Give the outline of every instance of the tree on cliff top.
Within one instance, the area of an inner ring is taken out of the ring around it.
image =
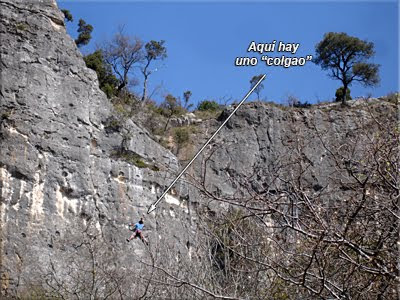
[[[91,34],[93,30],[93,26],[89,24],[88,24],[82,19],[80,19],[78,25],[78,30],[77,30],[79,34],[77,38],[75,41],[76,44],[79,48],[84,45],[87,45],[90,41],[92,37]],[[68,22],[73,22],[73,17],[70,11],[66,9],[61,9],[61,10],[64,15],[65,20]]]
[[[125,34],[122,27],[120,27],[117,32],[114,36],[111,41],[106,41],[101,48],[104,56],[105,61],[111,66],[114,72],[118,78],[119,82],[117,89],[118,93],[127,88],[129,81],[129,74],[132,73],[134,65],[143,60],[143,56],[142,52],[143,42],[139,38],[130,36]]]
[[[69,10],[65,9],[61,9],[62,13],[63,13],[65,18],[67,22],[73,22],[73,17]]]
[[[339,87],[336,91],[335,96],[335,101],[338,102],[342,101],[342,100],[344,96],[344,89],[343,87]],[[351,93],[349,88],[347,88],[346,93],[346,100],[350,100],[352,99],[350,93]]]
[[[99,86],[102,91],[106,93],[107,97],[110,98],[116,94],[116,88],[118,84],[118,80],[113,73],[110,65],[105,62],[103,54],[101,50],[96,50],[95,52],[84,57],[85,62],[87,67],[93,69],[97,74],[99,82]]]
[[[93,30],[93,26],[89,24],[88,24],[82,19],[80,19],[79,22],[78,26],[79,26],[78,30],[77,30],[79,34],[78,37],[75,41],[76,45],[79,47],[83,46],[88,44],[92,37],[91,38],[91,33]]]
[[[165,41],[164,40],[158,41],[151,40],[150,42],[146,43],[145,48],[144,61],[144,65],[141,69],[144,79],[143,88],[142,101],[146,100],[147,92],[147,82],[148,78],[153,71],[153,70],[148,69],[152,61],[157,60],[162,60],[166,58],[167,56],[167,51],[164,45]]]
[[[340,33],[330,32],[325,34],[323,40],[316,45],[316,57],[313,62],[320,66],[324,70],[331,70],[330,77],[340,80],[343,85],[343,90],[346,91],[353,81],[357,81],[367,86],[373,86],[378,84],[380,80],[378,75],[379,65],[365,62],[375,54],[374,48],[374,44],[371,42],[361,40],[355,37],[350,36],[345,33]],[[342,103],[345,104],[346,98],[343,92]]]
[[[167,121],[164,128],[164,132],[166,131],[171,118],[174,116],[176,116],[180,115],[184,113],[184,111],[183,107],[179,103],[177,98],[170,94],[168,94],[163,102],[160,107],[163,109],[163,114],[167,117]]]

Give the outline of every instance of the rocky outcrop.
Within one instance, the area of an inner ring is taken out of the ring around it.
[[[109,244],[117,260],[114,265],[135,269],[135,264],[125,266],[130,254],[122,244],[129,235],[126,224],[145,214],[148,207],[180,168],[177,159],[168,151],[152,140],[147,132],[130,121],[117,131],[109,130],[108,123],[112,108],[105,95],[99,90],[96,73],[86,67],[81,54],[70,37],[66,33],[62,14],[53,0],[31,1],[1,0],[0,45],[1,64],[0,141],[0,263],[2,295],[11,295],[19,289],[27,289],[25,278],[33,278],[39,266],[48,266],[50,261],[61,264],[64,258],[73,251],[73,242],[67,245],[66,240],[78,239],[79,233],[90,223],[100,232],[104,241]],[[175,196],[168,196],[168,202],[160,204],[160,209],[145,219],[148,237],[158,239],[161,225],[166,218],[178,221],[170,221],[169,232],[171,243],[185,246],[184,236],[177,234],[181,225],[178,218],[187,218],[185,200],[189,194],[188,187],[177,185]],[[137,166],[126,157],[117,156],[122,146],[129,155],[141,158],[144,164]],[[132,252],[139,255],[146,250],[138,243]]]
[[[329,151],[335,151],[353,143],[363,144],[375,132],[380,132],[377,128],[377,120],[389,120],[393,123],[397,122],[396,105],[388,102],[383,99],[360,99],[355,101],[349,101],[348,107],[342,107],[339,103],[315,106],[305,109],[292,108],[263,103],[247,103],[241,108],[195,163],[194,170],[204,170],[197,173],[198,182],[202,182],[202,187],[217,198],[226,199],[246,198],[251,195],[264,194],[274,195],[278,190],[285,189],[281,186],[285,180],[295,180],[297,168],[300,164],[305,168],[301,175],[303,187],[315,193],[324,189],[325,194],[331,194],[335,197],[340,197],[340,186],[333,182],[331,176],[335,169],[335,164]],[[203,123],[191,139],[196,144],[193,148],[198,149],[230,113],[233,108],[228,107],[221,115],[217,121],[211,120]],[[280,176],[280,184],[276,183]],[[350,158],[352,153],[346,153]],[[354,156],[354,160],[361,159]]]
[[[194,124],[194,125],[199,124],[203,121],[202,120],[198,118],[195,117],[197,116],[193,113],[189,113],[191,112],[187,113],[181,117],[175,118],[171,118],[170,123],[172,127],[179,127],[186,126]]]
[[[398,213],[399,209],[398,164],[398,102],[390,102],[385,99],[364,99],[348,102],[347,107],[340,104],[318,105],[305,109],[290,108],[264,103],[248,103],[232,118],[197,163],[197,181],[208,199],[201,204],[210,206],[215,226],[216,244],[223,244],[218,254],[225,253],[228,263],[221,261],[219,267],[223,270],[240,269],[238,273],[227,271],[239,276],[243,275],[238,283],[248,282],[245,291],[234,294],[246,299],[257,298],[266,291],[265,298],[284,298],[303,299],[332,298],[332,285],[338,299],[342,297],[353,299],[364,293],[367,300],[382,297],[389,299],[398,299],[397,279],[399,250],[396,246],[399,232]],[[286,292],[274,294],[274,281],[269,281],[271,273],[278,274],[279,290]],[[376,257],[379,262],[372,267],[381,269],[371,274],[367,271],[369,263]],[[263,275],[255,279],[252,275],[260,270],[265,270]],[[204,139],[200,136],[191,139],[201,144]],[[221,123],[230,111],[225,111],[220,118]],[[314,260],[314,255],[319,252],[324,254]],[[372,286],[367,291],[359,286]],[[328,285],[320,284],[327,277]],[[287,289],[294,282],[295,290]],[[205,124],[202,132],[212,126]],[[261,282],[260,289],[255,288]]]

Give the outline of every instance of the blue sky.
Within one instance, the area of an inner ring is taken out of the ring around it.
[[[378,87],[366,88],[355,82],[351,87],[352,97],[364,96],[370,93],[377,97],[399,90],[398,1],[281,1],[147,1],[91,1],[65,0],[57,2],[60,8],[69,9],[74,17],[74,24],[69,24],[67,30],[75,38],[77,19],[82,18],[94,27],[93,38],[89,45],[82,48],[83,54],[92,52],[96,44],[112,37],[119,25],[124,25],[126,34],[137,36],[146,42],[150,40],[165,40],[168,53],[167,59],[161,63],[156,63],[157,71],[149,77],[150,93],[161,83],[163,87],[154,97],[159,103],[168,92],[180,98],[185,90],[191,90],[193,103],[209,98],[221,102],[229,98],[240,100],[250,88],[249,80],[255,75],[266,73],[267,75],[261,95],[269,101],[284,103],[289,94],[295,96],[303,102],[314,103],[333,99],[336,89],[341,86],[340,82],[327,77],[328,73],[309,61],[302,67],[283,68],[266,66],[261,60],[256,66],[238,67],[233,64],[237,56],[254,56],[260,59],[260,55],[246,52],[250,42],[269,43],[274,40],[289,43],[301,43],[295,56],[315,55],[315,46],[323,37],[325,32],[344,32],[375,44],[376,56],[370,61],[381,65],[380,70],[381,83]],[[282,56],[277,52],[267,54],[271,56]],[[141,81],[140,73],[136,71],[136,77]],[[141,87],[134,89],[141,94]]]

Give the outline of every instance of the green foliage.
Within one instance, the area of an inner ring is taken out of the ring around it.
[[[189,142],[190,133],[189,131],[190,129],[186,127],[179,127],[174,129],[174,139],[179,146],[181,146]]]
[[[161,103],[160,107],[155,111],[157,111],[163,115],[169,117],[182,115],[185,111],[183,107],[182,107],[177,99],[177,98],[170,94],[168,94],[165,98],[165,100]]]
[[[120,119],[126,120],[127,118],[132,117],[134,112],[140,112],[141,104],[134,94],[131,93],[127,91],[121,91],[123,92],[119,92],[117,96],[112,97],[111,102],[113,105],[115,111]],[[115,93],[117,93],[116,89],[114,89]]]
[[[155,101],[151,100],[150,100],[146,102],[146,107],[151,111],[155,113],[161,114],[159,113],[161,112],[159,107]]]
[[[148,166],[145,162],[139,159],[137,160],[128,161],[130,160],[127,161],[129,162],[140,168],[147,168]]]
[[[160,105],[160,108],[162,108],[162,114],[167,117],[167,121],[164,128],[164,132],[166,132],[170,120],[172,116],[178,116],[182,115],[185,111],[176,98],[170,94],[168,94],[165,98],[164,102]]]
[[[16,29],[22,31],[26,31],[28,29],[28,25],[25,23],[24,23],[20,22],[22,23],[17,23],[16,25]]]
[[[0,117],[0,121],[11,119],[9,118],[11,117],[13,113],[12,110],[4,110],[3,112],[2,110]]]
[[[139,168],[148,168],[154,171],[159,171],[159,168],[155,165],[150,164],[146,163],[144,158],[140,155],[132,151],[119,149],[119,150],[112,152],[111,156],[122,160]]]
[[[197,118],[202,119],[200,120],[205,120],[216,119],[220,117],[221,113],[223,110],[224,109],[220,108],[217,110],[198,110],[194,112]]]
[[[166,115],[166,113],[164,109],[153,102],[148,102],[150,103],[146,103],[146,106],[151,113],[151,117],[150,120],[152,121],[153,127],[157,124],[159,123],[160,119]]]
[[[153,60],[162,60],[166,58],[167,56],[167,51],[164,45],[165,41],[164,40],[158,41],[151,40],[150,42],[146,43],[145,47],[145,51],[144,60],[145,60],[144,65],[141,69],[142,73],[144,77],[143,88],[142,101],[145,101],[147,98],[147,82],[148,78],[152,72],[149,68],[150,65]]]
[[[205,100],[201,102],[200,102],[197,108],[200,111],[215,111],[219,109],[219,105],[216,101],[212,100]]]
[[[145,168],[149,166],[143,161],[143,160],[142,156],[134,152],[130,151],[115,151],[112,156],[116,157],[123,160],[140,168]]]
[[[168,140],[164,139],[166,138],[162,138],[157,142],[160,142],[158,143],[166,149],[171,150],[172,150],[172,147],[170,147]]]
[[[93,30],[93,26],[89,24],[88,24],[82,19],[80,19],[79,22],[78,26],[78,30],[77,30],[79,34],[78,37],[75,41],[76,45],[79,47],[83,46],[88,44],[92,37],[91,34]]]
[[[85,62],[87,67],[93,69],[97,74],[100,88],[105,92],[108,98],[110,98],[115,95],[116,95],[117,91],[118,80],[113,73],[110,65],[105,61],[104,56],[102,50],[98,50],[84,57]]]
[[[65,9],[63,9],[61,10],[64,15],[65,18],[67,22],[73,22],[73,17],[69,10]]]
[[[117,93],[116,92],[115,86],[108,83],[105,83],[101,88],[101,90],[105,93],[108,98],[110,98]]]
[[[330,32],[325,34],[323,40],[316,45],[316,55],[314,61],[317,65],[320,65],[323,70],[331,70],[330,76],[341,81],[345,90],[354,81],[360,82],[366,86],[372,86],[378,84],[380,80],[378,75],[379,65],[365,62],[375,54],[374,49],[374,44],[371,42],[361,40],[355,37],[349,36],[345,33],[340,33]],[[344,94],[342,94],[342,102],[344,103],[346,99]]]
[[[115,112],[123,118],[128,118],[130,115],[130,111],[127,107],[127,106],[122,103],[116,102],[118,103],[113,104]]]
[[[337,89],[335,95],[336,99],[334,100],[337,102],[342,101],[342,100],[344,96],[344,87],[341,87]],[[346,99],[344,100],[350,100],[352,99],[350,94],[350,90],[351,89],[347,88],[346,93]]]
[[[164,45],[165,41],[164,40],[158,41],[151,40],[150,42],[146,43],[145,48],[146,53],[145,57],[147,60],[149,62],[153,60],[161,59],[162,60],[166,58],[167,57],[167,53],[166,48]]]

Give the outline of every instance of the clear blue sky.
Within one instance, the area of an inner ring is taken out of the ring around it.
[[[74,24],[68,25],[67,30],[75,39],[78,18],[82,18],[88,23],[94,25],[93,38],[89,45],[82,48],[83,53],[93,52],[96,44],[106,39],[110,39],[120,25],[125,25],[125,33],[137,36],[146,42],[150,40],[165,40],[169,57],[163,62],[157,64],[158,70],[150,78],[150,92],[162,82],[163,90],[153,97],[159,102],[168,93],[181,97],[185,90],[191,90],[193,102],[209,99],[217,99],[226,98],[241,99],[250,87],[249,81],[252,76],[262,73],[267,74],[261,96],[279,103],[284,103],[288,95],[294,95],[302,101],[314,103],[333,99],[336,88],[341,86],[340,82],[327,76],[328,72],[323,70],[311,62],[302,67],[267,67],[262,61],[255,67],[235,67],[234,62],[237,56],[260,56],[246,52],[251,41],[268,43],[274,40],[301,44],[295,56],[314,55],[316,46],[326,32],[343,32],[375,43],[376,56],[370,61],[381,65],[380,70],[381,84],[374,88],[366,88],[355,82],[351,87],[352,97],[364,96],[369,93],[377,97],[399,90],[399,45],[398,18],[399,9],[397,1],[317,1],[195,1],[178,1],[173,2],[161,1],[100,1],[58,0],[59,8],[69,9],[74,16]],[[135,74],[141,82],[140,72]],[[283,55],[278,53],[270,54],[277,56]]]

